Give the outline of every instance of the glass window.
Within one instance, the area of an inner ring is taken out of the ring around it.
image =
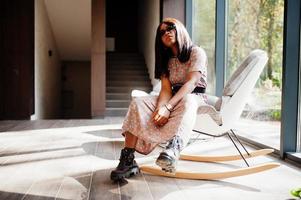
[[[267,64],[256,85],[239,121],[236,128],[241,136],[259,142],[277,149],[281,148],[280,147],[281,89],[282,83],[282,62],[283,40],[283,26],[284,0],[229,0],[228,11],[228,33],[227,37],[228,43],[228,56],[226,74],[226,81],[228,79],[239,64],[251,51],[258,48],[265,50],[268,54],[269,59]]]
[[[215,90],[215,10],[216,4],[215,6],[215,1],[201,0],[193,0],[192,3],[192,39],[195,44],[201,46],[206,51],[208,58],[208,76],[207,78],[208,84],[206,92],[211,93],[209,94],[214,94]]]

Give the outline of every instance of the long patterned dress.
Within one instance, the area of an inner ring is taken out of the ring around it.
[[[150,96],[134,97],[131,102],[129,109],[123,123],[122,129],[122,133],[129,132],[138,137],[138,139],[135,148],[137,152],[145,155],[151,152],[158,144],[166,142],[176,135],[178,135],[183,141],[184,146],[188,143],[195,121],[198,107],[206,102],[206,95],[201,93],[187,94],[181,101],[176,104],[171,113],[167,123],[161,127],[157,127],[152,121],[151,116],[156,107],[158,96],[148,95]],[[201,47],[193,46],[190,58],[187,62],[182,63],[176,58],[170,58],[168,63],[169,75],[169,79],[172,85],[177,84],[185,84],[188,72],[198,71],[202,74],[198,86],[206,88],[207,84],[206,78],[207,76],[207,57],[205,52]]]

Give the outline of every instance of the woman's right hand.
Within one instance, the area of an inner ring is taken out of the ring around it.
[[[164,106],[162,106],[158,109],[156,109],[152,115],[152,120],[156,126],[162,127],[163,126],[168,122],[168,119],[170,115],[170,111]]]

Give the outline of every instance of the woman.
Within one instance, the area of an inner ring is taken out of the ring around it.
[[[170,172],[175,172],[177,162],[180,152],[187,144],[195,122],[198,107],[205,103],[206,97],[204,93],[207,85],[206,77],[207,75],[207,58],[206,54],[202,48],[193,45],[187,31],[182,23],[173,18],[166,18],[157,28],[155,48],[155,78],[161,79],[161,90],[158,96],[137,97],[132,100],[126,117],[123,123],[122,130],[125,140],[125,148],[121,150],[120,162],[116,169],[111,172],[111,179],[115,181],[132,176],[140,172],[134,157],[135,151],[145,155],[150,153],[157,145],[164,142],[168,142],[168,144],[163,152],[161,152],[155,163],[165,171]]]

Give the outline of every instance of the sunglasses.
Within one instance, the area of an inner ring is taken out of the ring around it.
[[[168,25],[165,30],[160,30],[160,36],[162,37],[166,32],[170,32],[171,30],[175,30],[176,28],[176,27],[173,23],[172,25]]]

